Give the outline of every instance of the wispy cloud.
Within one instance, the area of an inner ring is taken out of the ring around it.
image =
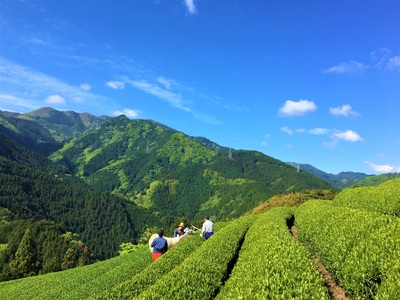
[[[0,94],[0,110],[11,111],[19,112],[24,111],[32,110],[42,107],[37,102],[29,99],[13,96],[15,95],[4,94]]]
[[[392,55],[392,50],[385,48],[381,48],[373,51],[370,54],[371,61],[366,63],[356,61],[352,60],[335,65],[327,69],[323,70],[323,73],[334,73],[338,74],[355,73],[362,72],[368,69],[370,70],[377,69],[382,69],[390,71],[400,71],[400,55]]]
[[[66,105],[74,103],[97,105],[107,97],[95,95],[85,90],[80,86],[75,86],[67,84],[56,78],[32,70],[28,68],[14,63],[6,59],[0,58],[0,82],[2,87],[3,99],[19,99],[18,104],[23,112],[27,107],[42,107],[44,103],[58,105]],[[16,107],[15,103],[12,107]]]
[[[87,91],[91,90],[91,86],[89,84],[83,83],[85,84],[81,84],[80,87],[82,90]]]
[[[195,0],[185,0],[184,3],[187,9],[190,14],[195,14],[197,11],[194,1]]]
[[[280,129],[281,131],[290,135],[294,134],[293,133],[293,132],[294,131],[289,128],[285,126],[286,127],[283,127]]]
[[[170,89],[172,84],[173,84],[173,81],[171,80],[169,80],[161,76],[157,78],[157,82],[164,86],[168,91]]]
[[[196,111],[191,107],[193,103],[185,97],[186,96],[180,92],[188,93],[190,95],[195,94],[191,89],[184,86],[175,82],[174,80],[163,77],[158,77],[154,82],[150,82],[146,80],[136,80],[124,79],[124,82],[128,85],[141,91],[154,96],[168,103],[173,107],[182,110],[191,114],[197,119],[205,123],[216,125],[223,125],[224,123],[216,118],[212,116]]]
[[[352,106],[348,104],[346,104],[339,107],[334,108],[330,108],[330,114],[334,116],[343,116],[347,117],[352,116],[357,116],[360,114],[352,110]]]
[[[144,80],[139,81],[135,80],[129,80],[128,82],[131,86],[136,88],[142,91],[157,97],[168,102],[173,106],[188,112],[193,111],[186,104],[187,101],[183,98],[182,94],[171,91],[161,87],[155,84],[150,83]]]
[[[341,131],[334,129],[320,128],[316,128],[308,130],[301,128],[295,129],[291,129],[286,126],[279,129],[290,136],[295,133],[315,135],[326,135],[330,134],[330,141],[324,142],[323,141],[323,145],[328,148],[332,148],[336,146],[339,142],[341,140],[349,142],[362,142],[363,140],[361,136],[356,132],[352,130]]]
[[[125,86],[124,82],[116,81],[110,81],[106,83],[106,87],[107,86],[113,89],[120,90],[125,88]]]
[[[279,109],[279,114],[282,116],[286,116],[290,117],[295,116],[302,116],[309,112],[311,112],[317,110],[317,107],[314,102],[307,100],[301,100],[297,102],[291,100],[287,100],[283,106]]]
[[[352,73],[361,72],[365,70],[367,67],[364,63],[362,63],[355,61],[349,61],[351,62],[346,62],[330,67],[330,68],[323,71],[325,73],[338,73],[336,74]]]
[[[399,55],[397,56],[396,56],[389,58],[388,62],[386,66],[387,69],[395,71],[400,71],[400,55]]]
[[[124,109],[122,111],[120,110],[115,111],[111,114],[114,116],[126,115],[129,118],[137,118],[141,112],[140,110]]]
[[[365,165],[366,163],[373,171],[381,173],[389,173],[400,172],[400,166],[381,165],[379,165],[369,161],[365,161]]]
[[[307,132],[307,133],[315,135],[322,135],[326,134],[331,130],[329,130],[325,128],[314,128],[316,129],[312,129]]]

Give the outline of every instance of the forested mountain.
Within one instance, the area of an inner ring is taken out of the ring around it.
[[[138,207],[132,202],[107,193],[100,193],[92,191],[82,180],[66,172],[65,168],[55,165],[48,159],[21,147],[0,132],[0,280],[4,280],[28,276],[60,270],[91,263],[97,259],[104,259],[115,256],[118,252],[121,243],[130,242],[135,243],[147,227],[159,225],[157,218],[144,209]],[[27,247],[31,249],[28,260],[21,257],[17,254]]]
[[[335,174],[327,173],[318,169],[311,165],[307,164],[299,164],[299,169],[307,172],[317,177],[338,188],[342,189],[351,185],[355,182],[371,176],[364,173],[347,171],[348,172],[342,172]],[[296,167],[297,167],[297,163],[288,163]]]
[[[141,120],[130,120],[123,115],[108,122],[98,129],[89,130],[67,142],[64,147],[50,156],[53,161],[66,167],[73,174],[81,178],[93,189],[102,192],[106,191],[123,196],[159,215],[166,227],[178,216],[184,216],[190,219],[201,219],[203,214],[210,214],[218,218],[237,217],[274,195],[310,189],[328,189],[333,187],[306,172],[299,172],[285,163],[255,151],[240,151],[222,152],[214,151],[181,132],[169,129],[151,121]]]
[[[121,243],[129,242],[136,243],[147,228],[160,227],[170,230],[178,220],[184,219],[190,222],[198,222],[206,213],[216,221],[238,217],[276,195],[315,189],[337,191],[333,186],[307,172],[299,171],[285,163],[256,151],[235,150],[220,146],[206,138],[190,136],[151,120],[131,120],[124,116],[113,118],[99,118],[88,115],[88,122],[82,122],[84,114],[69,112],[60,113],[52,109],[45,108],[24,115],[0,112],[0,269],[3,279],[16,278],[86,264],[97,258],[104,259],[116,255]],[[18,271],[16,259],[19,247],[24,248],[36,249],[27,274]]]
[[[112,117],[102,116],[98,117],[87,113],[78,113],[71,111],[66,111],[62,112],[49,107],[45,107],[23,114],[4,111],[0,111],[0,131],[12,138],[20,144],[33,151],[46,156],[60,148],[63,142],[73,136],[79,135],[89,128],[96,128],[110,119]]]

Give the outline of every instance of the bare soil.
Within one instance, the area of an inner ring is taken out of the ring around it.
[[[312,257],[315,266],[322,276],[328,289],[328,291],[333,300],[346,300],[350,299],[346,296],[344,289],[336,284],[336,283],[328,271],[325,267],[319,260],[319,259],[314,256],[310,253]],[[295,240],[301,243],[298,238],[296,227],[294,225],[290,227],[290,230]],[[308,250],[306,246],[302,243],[303,247],[304,247]]]

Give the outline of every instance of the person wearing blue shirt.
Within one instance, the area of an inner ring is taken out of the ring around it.
[[[161,228],[158,232],[158,237],[154,239],[152,243],[151,244],[152,249],[153,247],[152,257],[153,261],[157,260],[158,258],[168,250],[168,244],[165,238],[163,238],[164,232]]]
[[[174,231],[174,235],[172,236],[177,237],[184,235],[184,223],[180,223],[176,229]]]

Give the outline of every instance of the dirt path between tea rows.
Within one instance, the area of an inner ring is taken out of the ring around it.
[[[346,296],[344,289],[339,286],[336,283],[325,267],[319,260],[319,259],[312,255],[312,258],[315,266],[322,276],[328,289],[328,291],[333,300],[346,300],[350,299]],[[295,226],[294,225],[290,227],[290,231],[297,242],[301,243],[303,247],[304,247],[308,250],[306,246],[304,245],[299,241],[297,231]]]

